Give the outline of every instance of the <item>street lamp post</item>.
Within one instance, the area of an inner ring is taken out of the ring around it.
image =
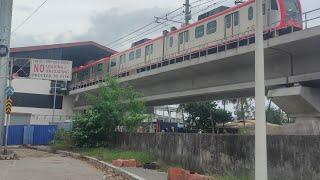
[[[256,0],[255,2],[256,8],[255,41],[256,48],[255,53],[255,112],[256,116],[255,133],[255,180],[268,180],[267,169],[267,157],[266,134],[266,125],[265,102],[265,86],[264,53],[263,26],[264,26],[263,19],[263,14],[262,4],[263,4],[262,0]]]

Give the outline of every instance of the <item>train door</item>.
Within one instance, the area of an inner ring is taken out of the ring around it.
[[[145,62],[147,62],[151,60],[153,56],[153,44],[150,44],[146,46],[145,49]]]
[[[231,14],[226,15],[225,18],[225,31],[224,35],[225,39],[229,38],[240,32],[240,24],[239,11],[235,12]]]
[[[268,26],[269,26],[273,27],[278,25],[280,23],[281,17],[280,11],[279,9],[279,5],[277,0],[271,0],[270,7],[268,8],[270,8],[268,15]]]
[[[186,42],[187,44],[189,41],[189,31],[185,31],[180,33],[179,32],[178,43],[178,52],[183,51],[187,48]]]

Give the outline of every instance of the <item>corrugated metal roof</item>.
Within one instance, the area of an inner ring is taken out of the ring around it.
[[[116,53],[118,52],[112,49],[99,44],[92,41],[86,41],[84,42],[64,43],[60,44],[44,45],[37,46],[19,47],[11,48],[11,53],[23,52],[32,51],[44,50],[51,49],[66,48],[70,47],[83,46],[94,46],[102,50],[111,52],[112,54]]]

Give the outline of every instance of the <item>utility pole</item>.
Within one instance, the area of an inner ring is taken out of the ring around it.
[[[190,20],[191,20],[191,15],[190,6],[191,8],[190,1],[189,0],[185,0],[185,5],[184,3],[185,9],[185,25],[188,25]]]
[[[55,80],[54,87],[54,96],[53,107],[52,120],[52,124],[54,124],[54,118],[55,114],[56,104],[57,90],[57,80]]]
[[[6,121],[5,126],[6,124],[5,139],[4,146],[5,146],[4,150],[4,154],[7,155],[7,153],[8,147],[7,149],[8,144],[8,140],[9,128],[11,119],[11,115],[9,112],[6,117]],[[9,81],[8,86],[11,87],[12,87],[13,76],[13,72],[14,60],[13,58],[10,58],[10,66]],[[7,97],[8,98],[11,96]]]
[[[10,45],[11,26],[12,16],[12,10],[13,0],[0,0],[0,145],[4,145],[3,139],[4,135],[4,131],[5,111],[5,106],[6,98],[5,89],[7,85],[8,70]]]
[[[264,53],[263,27],[264,28],[262,9],[263,0],[256,0],[255,3],[256,14],[255,35],[255,43],[256,47],[255,54],[255,110],[256,114],[255,135],[255,180],[268,180],[267,169],[267,156],[266,133],[266,125],[265,102],[265,86]]]

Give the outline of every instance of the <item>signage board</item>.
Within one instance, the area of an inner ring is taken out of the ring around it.
[[[31,59],[30,64],[30,78],[35,79],[49,80],[66,81],[71,81],[72,77],[72,61],[58,60],[38,59]]]
[[[12,96],[14,93],[14,88],[12,86],[8,86],[5,88],[5,92],[8,97]]]

